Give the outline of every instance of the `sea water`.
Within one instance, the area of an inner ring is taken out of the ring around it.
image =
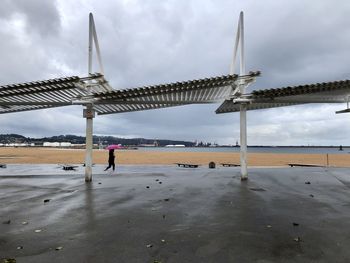
[[[265,147],[261,146],[257,147],[253,146],[249,147],[248,145],[248,152],[255,153],[287,153],[294,154],[292,153],[315,154],[350,154],[350,147],[343,147],[341,152],[338,147],[306,147],[308,146],[302,147],[303,146],[297,147]],[[151,151],[172,152],[239,152],[241,148],[237,147],[139,147],[138,150],[143,151]]]

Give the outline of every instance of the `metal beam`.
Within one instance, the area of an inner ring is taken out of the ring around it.
[[[74,104],[71,102],[61,102],[47,101],[33,102],[28,101],[8,102],[4,102],[0,101],[0,106],[28,106],[26,105],[33,106],[68,106]]]
[[[134,112],[135,110],[131,108],[125,108],[124,110],[116,109],[114,112],[113,110],[106,112],[99,112],[99,110],[96,110],[97,113],[98,111],[98,115],[103,115],[112,114],[121,113]],[[160,105],[156,107],[154,107],[151,105],[144,105],[146,106],[150,106],[147,108],[148,107],[140,109],[140,111],[151,110],[159,109],[174,106],[176,106],[176,105]],[[181,106],[182,105],[178,105],[177,106]]]
[[[344,110],[336,111],[336,114],[347,113],[349,113],[350,112],[350,108],[348,108]]]
[[[313,97],[313,95],[309,94],[305,94],[305,97],[300,97],[302,96],[296,97],[276,97],[271,99],[267,99],[263,98],[264,99],[256,98],[252,98],[251,101],[253,103],[297,103],[301,104],[316,103],[314,104],[321,103],[346,103],[346,97]]]
[[[98,100],[93,102],[97,105],[104,104],[124,104],[126,105],[133,104],[137,105],[142,104],[146,105],[153,104],[159,104],[176,105],[197,104],[209,104],[217,102],[217,100],[200,101],[196,100],[180,101],[182,100],[177,101],[157,100],[147,100],[143,101],[137,100],[130,100],[126,101],[120,100],[104,100],[98,101]]]

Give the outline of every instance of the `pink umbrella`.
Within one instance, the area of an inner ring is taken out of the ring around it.
[[[110,146],[106,147],[107,150],[116,149],[123,149],[124,147],[119,144],[118,145],[112,144],[113,145],[108,145]]]

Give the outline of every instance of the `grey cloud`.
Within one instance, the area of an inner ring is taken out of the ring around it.
[[[349,20],[346,14],[350,11],[350,5],[344,1],[335,9],[334,2],[330,1],[317,2],[313,1],[306,3],[302,1],[288,2],[288,7],[272,14],[272,9],[270,16],[259,16],[259,26],[256,39],[259,44],[248,42],[247,44],[251,51],[250,55],[247,63],[255,65],[262,70],[265,75],[268,75],[261,84],[277,86],[286,85],[303,82],[311,82],[332,80],[344,76],[341,72],[348,71],[344,66],[346,64],[338,62],[349,56],[350,52],[343,46],[350,41],[347,26]],[[277,8],[281,8],[285,1],[281,1]]]
[[[58,11],[55,5],[55,1],[44,1],[40,0],[28,1],[16,0],[14,1],[5,1],[2,4],[2,15],[0,19],[0,38],[4,40],[0,42],[1,56],[3,63],[0,63],[0,69],[2,73],[1,84],[17,83],[19,82],[30,81],[52,77],[60,74],[57,69],[54,63],[51,62],[52,56],[50,56],[55,49],[55,40],[51,39],[59,36],[60,20]]]
[[[36,137],[45,136],[51,134],[56,134],[58,130],[63,134],[84,134],[84,128],[85,120],[81,118],[82,114],[80,107],[66,107],[68,108],[50,109],[33,111],[18,113],[12,113],[4,115],[0,115],[0,120],[1,126],[0,133],[18,133],[18,131],[24,131],[26,132],[22,135]]]
[[[14,1],[8,0],[4,0],[1,2],[0,15],[0,19],[5,20],[9,18],[14,13],[15,9]]]
[[[12,2],[16,9],[15,11],[25,15],[27,23],[27,29],[29,32],[36,31],[44,37],[59,33],[60,23],[60,17],[57,9],[55,3],[57,2],[54,0],[49,1],[37,0],[14,0]]]
[[[249,136],[249,141],[253,144],[276,145],[295,145],[303,141],[303,144],[325,145],[330,144],[336,145],[348,140],[346,130],[350,128],[350,124],[347,123],[348,116],[344,115],[336,115],[335,111],[340,109],[341,107],[333,105],[324,104],[310,106],[286,107],[282,109],[277,109],[249,112],[248,118]]]

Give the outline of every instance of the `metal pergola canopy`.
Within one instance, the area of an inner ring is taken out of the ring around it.
[[[73,101],[88,95],[89,93],[88,89],[89,85],[96,86],[101,90],[105,89],[100,79],[104,77],[100,74],[90,74],[92,75],[86,78],[81,78],[77,76],[58,78],[40,81],[0,86],[0,114],[7,113],[34,110],[71,105],[75,102]],[[87,82],[92,82],[92,84],[87,85]]]
[[[252,80],[259,76],[260,72],[252,72],[246,76],[230,75],[207,78],[181,82],[119,90],[112,90],[101,74],[92,74],[88,77],[84,78],[80,78],[76,76],[52,79],[41,81],[1,86],[0,89],[0,113],[6,113],[73,105],[83,105],[90,104],[94,105],[94,109],[99,115],[126,112],[146,110],[190,104],[210,103],[220,101],[228,97],[236,86],[237,81],[244,79],[247,81]]]
[[[253,110],[295,105],[311,103],[348,103],[350,96],[350,80],[344,80],[340,81],[335,81],[289,87],[278,88],[274,89],[254,90],[249,94],[245,94],[242,96],[235,96],[231,99],[224,102],[216,111],[216,113],[238,112],[240,109],[241,98],[244,98],[247,105],[247,110]]]
[[[115,90],[93,94],[94,100],[94,108],[98,113],[99,115],[126,112],[153,109],[190,104],[194,104],[211,103],[221,101],[229,96],[234,89],[238,80],[245,79],[255,79],[261,72],[252,72],[248,75],[243,76],[233,75],[228,75],[202,79],[158,85],[134,88],[133,89]]]

